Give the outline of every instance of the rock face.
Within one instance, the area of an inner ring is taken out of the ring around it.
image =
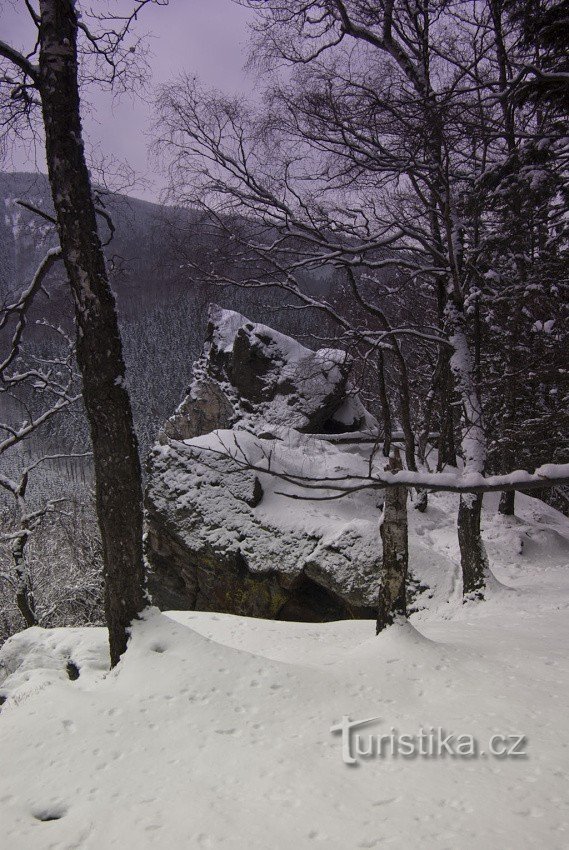
[[[219,428],[245,428],[257,431],[265,425],[291,427],[303,433],[335,433],[374,429],[376,424],[349,386],[350,359],[346,352],[336,349],[321,349],[315,352],[304,347],[294,340],[264,325],[251,322],[240,314],[211,305],[206,340],[202,355],[194,366],[194,377],[186,398],[164,428],[164,436],[176,439],[189,439]]]
[[[314,621],[375,616],[381,558],[378,493],[359,493],[342,500],[322,501],[292,498],[302,493],[296,485],[261,471],[268,466],[282,475],[329,476],[356,471],[364,475],[368,459],[362,446],[350,442],[332,443],[322,435],[377,426],[349,385],[350,362],[344,351],[325,349],[314,352],[268,327],[250,322],[239,314],[212,307],[204,351],[194,367],[194,376],[188,395],[166,425],[150,457],[147,497],[149,584],[154,601],[160,608],[211,610],[260,617]]]

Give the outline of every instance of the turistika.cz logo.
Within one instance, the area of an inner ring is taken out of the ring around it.
[[[354,765],[361,760],[373,758],[445,758],[467,758],[490,757],[503,759],[508,758],[527,758],[527,739],[526,735],[510,734],[496,734],[491,736],[485,748],[481,748],[477,739],[472,734],[450,733],[440,727],[421,727],[416,734],[401,733],[393,725],[388,732],[383,734],[365,734],[355,731],[361,728],[380,721],[379,716],[362,720],[352,720],[345,714],[339,723],[332,726],[329,732],[341,735],[342,757],[345,764]]]

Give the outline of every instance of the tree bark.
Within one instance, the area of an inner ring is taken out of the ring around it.
[[[379,396],[382,412],[384,436],[383,445],[383,454],[387,459],[390,455],[392,439],[392,422],[390,405],[387,390],[385,374],[385,366],[383,353],[381,349],[378,352],[378,382]]]
[[[386,488],[383,516],[380,532],[383,546],[382,579],[379,594],[376,635],[394,622],[397,617],[407,618],[407,601],[406,597],[408,562],[407,487],[402,487]],[[399,452],[396,448],[387,466],[390,472],[397,472],[403,468]]]
[[[515,512],[515,497],[516,491],[514,490],[502,492],[499,503],[499,513],[508,516],[513,516]]]
[[[507,206],[507,220],[511,257],[514,262],[517,285],[523,287],[527,279],[527,270],[525,258],[527,253],[527,230],[522,211],[523,207],[519,181],[520,161],[516,140],[515,98],[511,97],[508,53],[504,36],[503,24],[505,12],[503,0],[492,0],[489,4],[494,33],[494,45],[499,72],[500,100],[504,124],[504,137],[508,151],[508,167],[511,175],[515,175],[516,180],[510,180],[509,199]],[[521,303],[518,295],[509,319],[505,341],[506,369],[505,380],[504,409],[502,419],[502,438],[505,444],[503,452],[503,465],[504,471],[511,469],[514,460],[515,448],[512,443],[516,419],[516,375],[519,367],[516,363],[516,354],[519,344]],[[515,505],[515,491],[502,492],[499,504],[499,512],[504,515],[514,515]]]
[[[92,437],[97,511],[103,546],[106,618],[109,630],[111,664],[115,665],[126,648],[129,625],[145,606],[142,538],[143,530],[141,471],[130,401],[124,382],[125,370],[114,298],[109,284],[104,257],[98,233],[89,175],[85,160],[80,113],[77,55],[77,17],[73,0],[40,0],[40,26],[39,85],[45,129],[47,164],[62,251],[74,301],[77,332],[77,358],[83,384],[83,395]]]
[[[453,399],[453,384],[452,375],[449,363],[450,358],[447,351],[441,351],[439,355],[441,362],[441,368],[439,390],[440,418],[440,435],[438,445],[438,471],[447,466],[457,467],[456,448],[454,430],[454,416],[452,403]]]
[[[28,532],[24,529],[14,541],[12,547],[12,553],[14,561],[16,579],[17,583],[16,594],[16,604],[28,628],[39,624],[36,612],[34,595],[27,563],[26,562],[25,551],[28,539]]]
[[[438,459],[437,468],[439,472],[447,465],[457,467],[455,436],[454,438],[454,415],[452,403],[453,399],[453,379],[450,364],[450,354],[446,346],[440,344],[436,369],[436,386],[438,390],[439,406],[440,432],[438,444]],[[447,298],[443,279],[438,279],[437,284],[437,303],[439,326],[444,327],[445,307]]]
[[[461,555],[461,564],[463,583],[463,599],[467,600],[484,598],[488,565],[487,557],[480,530],[481,518],[481,512],[483,497],[479,494],[460,495],[458,518],[458,536]]]
[[[450,298],[446,308],[449,331],[449,338],[455,350],[449,363],[462,404],[462,437],[461,444],[465,473],[484,476],[487,457],[486,437],[480,399],[475,379],[473,364],[467,337],[463,312]],[[458,534],[463,582],[463,593],[465,600],[470,598],[483,599],[488,565],[488,561],[480,530],[482,496],[468,493],[460,496],[458,519]]]

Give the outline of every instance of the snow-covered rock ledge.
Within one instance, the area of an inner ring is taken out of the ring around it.
[[[242,471],[230,460],[217,454],[226,450],[241,451],[256,464],[271,456],[271,468],[286,474],[320,475],[365,472],[365,455],[289,430],[278,439],[262,439],[244,431],[219,431],[187,441],[171,440],[154,448],[151,460],[151,475],[147,498],[149,530],[146,544],[152,565],[151,591],[162,607],[193,608],[280,619],[321,620],[374,617],[381,560],[381,544],[379,533],[381,494],[369,492],[334,501],[291,499],[288,494],[298,494],[298,489],[274,476]]]
[[[333,433],[377,430],[377,422],[365,409],[349,380],[352,362],[344,350],[327,348],[312,351],[291,338],[265,325],[253,322],[236,312],[223,309],[213,304],[209,308],[206,338],[201,356],[193,365],[193,379],[187,395],[175,413],[165,424],[163,436],[176,439],[188,439],[208,433],[218,428],[239,428],[261,433],[266,426],[286,426],[305,433]]]

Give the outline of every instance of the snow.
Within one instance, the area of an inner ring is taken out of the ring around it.
[[[542,484],[544,479],[569,481],[569,464],[546,464],[531,473],[520,470],[505,475],[484,477],[479,472],[450,469],[434,473],[419,471],[386,472],[378,446],[359,433],[348,435],[303,435],[293,429],[274,425],[266,426],[274,438],[260,438],[244,430],[220,430],[186,441],[169,440],[153,448],[152,473],[148,490],[149,502],[175,525],[189,547],[198,552],[205,542],[219,551],[240,549],[253,573],[273,569],[275,557],[286,571],[298,574],[314,553],[324,554],[318,540],[324,541],[332,555],[327,555],[326,571],[331,575],[345,569],[353,570],[352,562],[362,565],[361,575],[365,578],[376,563],[378,510],[383,503],[383,483],[398,483],[429,488],[447,487],[467,494],[473,488],[500,490],[502,486]],[[262,501],[253,509],[246,504],[257,475],[264,491]],[[347,563],[340,564],[336,552],[347,549],[351,555]],[[360,531],[346,542],[344,535],[347,525]],[[338,499],[336,495],[351,488],[353,492]],[[249,464],[250,471],[238,471]]]
[[[212,324],[214,330],[212,340],[213,345],[219,350],[229,354],[232,350],[236,335],[239,329],[247,320],[238,313],[218,307],[217,305],[212,304],[209,308],[209,320]]]
[[[212,342],[216,348],[227,353],[232,351],[237,333],[242,328],[246,331],[262,345],[276,352],[279,359],[288,364],[298,364],[308,357],[314,357],[314,351],[303,346],[295,339],[279,332],[268,326],[261,323],[252,322],[244,316],[234,311],[222,308],[214,304],[209,305],[209,320],[213,326]],[[325,363],[336,364],[341,363],[348,357],[345,352],[335,349],[322,349],[318,352]]]
[[[336,410],[332,417],[334,422],[345,426],[349,428],[356,422],[360,422],[364,432],[377,433],[378,426],[377,422],[365,408],[358,395],[353,394],[346,397],[345,401],[338,410]]]
[[[348,356],[344,351],[330,349],[320,349],[315,352],[305,349],[295,342],[295,347],[292,351],[289,347],[285,353],[279,345],[278,354],[283,354],[283,365],[278,371],[280,384],[294,386],[302,398],[310,401],[314,407],[320,407],[329,396],[334,387],[341,381],[341,368]],[[260,406],[260,413],[271,422],[286,425],[291,423],[297,427],[306,427],[309,421],[308,417],[299,412],[295,420],[291,414],[290,397],[284,394],[277,394],[268,404]],[[255,336],[261,336],[260,332],[256,330]],[[285,341],[291,339],[284,336]],[[274,348],[271,352],[275,356]]]
[[[461,444],[465,471],[480,475],[484,473],[486,463],[487,447],[480,401],[477,395],[474,379],[474,369],[469,345],[459,313],[451,299],[445,309],[452,331],[448,339],[454,350],[450,360],[450,366],[456,382],[456,389],[461,398],[462,406],[462,439]]]
[[[485,496],[484,535],[499,583],[486,603],[459,605],[455,520],[457,495],[433,495],[425,515],[412,512],[411,559],[420,551],[440,583],[436,594],[408,625],[397,625],[376,639],[372,621],[307,624],[267,621],[200,612],[160,614],[153,609],[134,627],[129,649],[116,670],[104,674],[107,650],[102,629],[31,629],[12,638],[0,652],[7,675],[0,692],[9,696],[0,715],[2,846],[19,850],[137,848],[226,848],[252,850],[326,847],[335,850],[382,847],[419,850],[514,850],[567,848],[569,824],[569,749],[565,740],[569,671],[566,648],[569,637],[569,521],[539,501],[519,495],[516,519],[496,515],[497,496]],[[361,730],[362,735],[416,734],[421,728],[473,735],[484,750],[493,734],[526,735],[526,758],[373,756],[351,767],[342,762],[342,737],[329,731],[345,718],[380,718]],[[70,659],[80,668],[80,679],[71,682],[64,671]]]

